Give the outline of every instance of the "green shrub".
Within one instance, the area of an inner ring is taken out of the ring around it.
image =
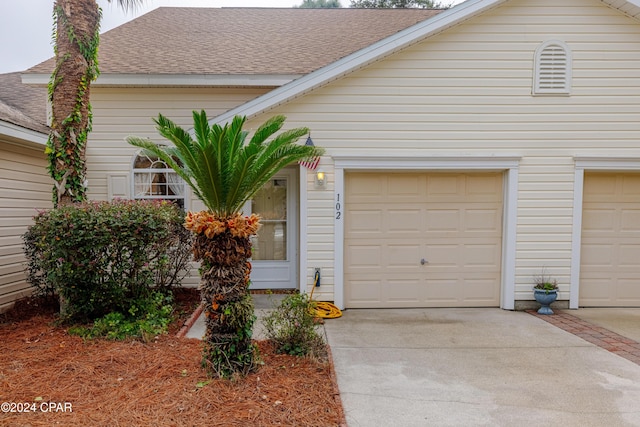
[[[74,327],[69,329],[69,333],[87,338],[94,338],[98,337],[115,340],[123,340],[129,338],[138,338],[145,342],[149,342],[156,336],[167,332],[168,326],[173,318],[173,311],[171,294],[166,294],[162,292],[155,292],[149,297],[134,301],[127,314],[112,312],[96,320],[92,327]]]
[[[275,309],[264,317],[263,322],[267,338],[275,343],[277,352],[300,356],[324,357],[326,353],[326,347],[323,337],[319,331],[319,326],[310,309],[316,304],[308,298],[308,294],[292,294],[285,297]]]
[[[80,321],[94,320],[111,312],[126,313],[132,306],[132,301],[148,298],[160,279],[160,287],[166,289],[177,285],[187,272],[190,246],[190,235],[183,232],[184,213],[172,203],[157,201],[134,201],[118,200],[113,202],[98,202],[62,207],[41,213],[34,218],[34,224],[23,237],[28,264],[28,279],[40,295],[57,294],[64,303],[61,312],[63,320]]]

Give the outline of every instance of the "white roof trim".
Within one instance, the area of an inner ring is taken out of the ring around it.
[[[611,7],[627,15],[640,20],[640,0],[601,0],[606,4]]]
[[[107,87],[112,86],[116,87],[133,86],[212,86],[277,87],[287,84],[301,76],[299,75],[266,75],[262,74],[252,75],[214,75],[208,74],[186,75],[158,74],[112,74],[106,73],[100,75],[96,81],[92,83],[92,87]],[[47,85],[51,75],[39,73],[40,74],[22,74],[22,80],[23,84],[40,85]]]
[[[28,129],[5,121],[0,120],[0,135],[4,135],[10,137],[33,143],[40,145],[45,145],[48,139],[48,135],[47,134]]]
[[[279,105],[301,96],[306,93],[404,48],[443,31],[490,9],[500,5],[509,0],[467,0],[459,5],[397,33],[326,66],[231,110],[209,121],[220,124],[230,121],[236,115],[253,117]],[[640,0],[601,0],[606,4],[632,17],[640,18],[640,6],[633,3]]]

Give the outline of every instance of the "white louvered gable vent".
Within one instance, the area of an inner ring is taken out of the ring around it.
[[[570,94],[571,88],[571,83],[572,59],[571,52],[567,45],[561,41],[554,40],[545,42],[538,47],[535,54],[535,65],[533,95],[566,95]]]

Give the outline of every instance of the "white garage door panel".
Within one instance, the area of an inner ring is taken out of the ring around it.
[[[345,216],[345,301],[347,307],[440,307],[499,306],[502,225],[502,175],[497,173],[480,174],[358,173],[347,174]]]
[[[634,241],[629,243],[621,243],[618,258],[618,265],[621,269],[628,268],[632,271],[636,271],[637,267],[640,262],[640,258],[638,258],[638,254],[640,254],[640,241],[634,238]]]
[[[626,209],[622,208],[620,213],[621,217],[621,221],[620,228],[621,234],[630,233],[637,235],[638,231],[638,226],[640,223],[640,209],[637,208],[633,209]],[[640,201],[640,196],[638,196],[638,201]]]
[[[585,173],[584,192],[579,306],[640,306],[640,174]]]

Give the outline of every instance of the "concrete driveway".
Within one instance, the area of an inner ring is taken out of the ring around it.
[[[355,310],[345,310],[343,317],[326,321],[325,329],[333,358],[341,397],[349,426],[517,426],[551,425],[572,426],[640,426],[640,365],[610,352],[525,312],[513,312],[496,309],[415,309]]]

